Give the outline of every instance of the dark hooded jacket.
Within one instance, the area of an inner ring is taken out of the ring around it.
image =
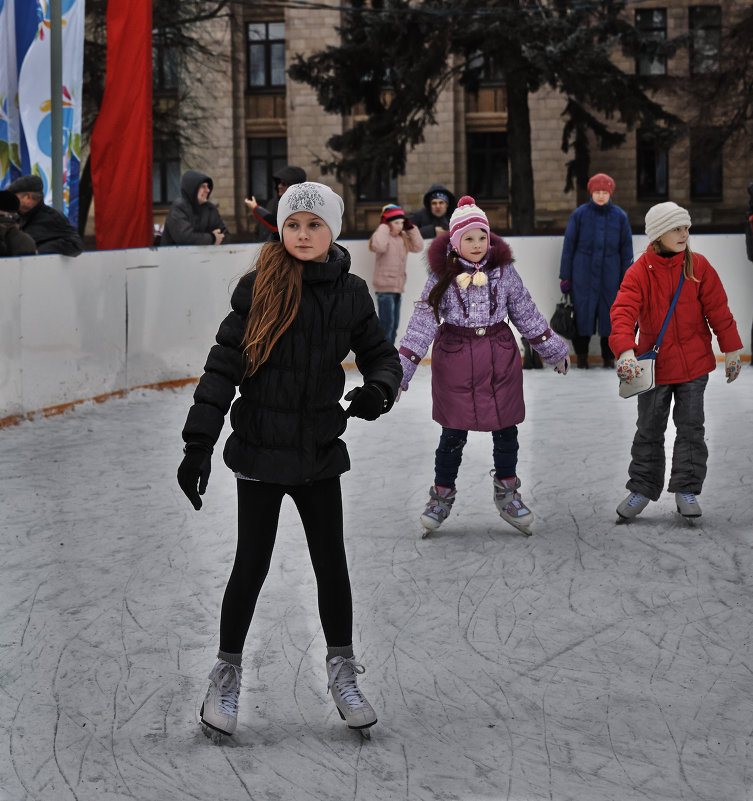
[[[340,402],[346,380],[342,362],[352,350],[365,382],[376,382],[385,390],[390,406],[395,397],[402,374],[397,350],[386,340],[365,281],[349,273],[350,255],[336,243],[331,249],[328,263],[308,262],[304,264],[302,300],[296,318],[274,346],[269,358],[253,376],[244,378],[242,342],[250,309],[256,273],[251,271],[240,280],[231,298],[231,311],[219,328],[215,345],[210,352],[183,430],[183,440],[213,447],[219,438],[229,406],[232,432],[224,448],[224,460],[231,469],[253,479],[291,486],[338,476],[351,467],[346,447],[340,437],[346,429],[347,416]],[[233,403],[238,385],[241,393]]]
[[[445,230],[449,230],[449,223],[450,217],[455,209],[457,201],[453,193],[445,187],[440,184],[433,184],[425,194],[423,200],[424,209],[410,213],[410,219],[412,223],[418,227],[424,239],[433,239],[436,235],[436,226],[440,227]],[[447,211],[442,217],[437,217],[432,214],[431,207],[431,201],[432,195],[436,192],[441,192],[447,195],[449,199]]]
[[[265,207],[259,206],[253,210],[253,214],[257,221],[256,232],[257,241],[267,241],[278,238],[277,219],[277,211],[279,203],[279,197],[277,193],[277,185],[282,182],[288,186],[306,182],[306,173],[302,168],[288,165],[277,171],[273,176],[275,192],[272,198],[267,201]]]
[[[213,231],[218,228],[225,236],[224,243],[228,242],[229,233],[215,205],[209,201],[200,205],[197,199],[197,192],[202,183],[207,182],[210,188],[210,194],[214,184],[210,177],[197,171],[189,170],[183,174],[181,181],[181,196],[173,202],[166,218],[160,245],[213,245],[215,241]]]

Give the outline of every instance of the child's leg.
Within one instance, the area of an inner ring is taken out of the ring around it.
[[[401,293],[394,293],[393,298],[394,302],[393,311],[393,326],[391,334],[391,342],[394,344],[397,338],[401,309]]]
[[[393,330],[395,328],[394,315],[394,302],[393,293],[383,292],[376,292],[377,304],[377,311],[380,322],[385,332],[386,337],[394,343]]]
[[[629,468],[629,479],[625,487],[632,492],[639,493],[654,501],[660,497],[664,485],[665,463],[664,439],[673,391],[673,385],[657,385],[654,390],[639,395],[637,399],[638,411],[635,434],[631,451],[631,462]]]
[[[276,536],[279,514],[284,491],[282,486],[238,478],[238,541],[234,565],[223,597],[220,625],[220,651],[228,655],[237,655],[241,653],[254,611],[258,596],[268,571]]]
[[[435,486],[454,488],[462,458],[463,449],[467,441],[468,432],[464,430],[453,429],[443,427],[438,447],[435,453]]]
[[[328,647],[343,648],[352,645],[352,604],[350,583],[343,538],[343,517],[340,478],[336,477],[289,489],[290,494],[298,509],[305,532],[317,584],[319,614]]]
[[[495,472],[500,479],[515,477],[516,473],[518,452],[519,447],[517,426],[512,426],[492,432],[493,442],[493,457]]]
[[[704,392],[708,382],[708,374],[691,381],[675,385],[673,416],[676,432],[668,491],[700,494],[706,476],[708,449],[705,440]]]

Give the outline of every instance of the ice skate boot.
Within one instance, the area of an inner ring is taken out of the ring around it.
[[[533,520],[533,515],[531,511],[523,502],[520,494],[516,491],[521,485],[520,480],[516,477],[504,479],[499,479],[493,470],[489,474],[493,476],[494,502],[501,517],[507,522],[527,536],[532,535],[531,527]]]
[[[348,658],[337,656],[327,661],[328,688],[336,705],[341,718],[345,721],[348,727],[359,731],[364,738],[370,739],[369,727],[373,726],[377,721],[376,713],[357,686],[357,674],[365,673],[365,668],[352,657]]]
[[[699,517],[703,514],[695,494],[684,492],[677,492],[675,495],[677,510],[682,516],[690,519]]]
[[[423,529],[423,538],[427,536],[433,531],[439,528],[444,521],[448,517],[456,496],[456,492],[455,488],[443,487],[437,485],[430,487],[430,498],[420,519]]]
[[[223,735],[232,735],[236,729],[238,704],[242,669],[220,658],[209,675],[210,684],[200,711],[200,716],[205,734],[216,743],[220,743]]]
[[[644,495],[637,492],[632,492],[628,497],[619,504],[616,510],[619,517],[624,520],[631,520],[642,512],[651,500]]]

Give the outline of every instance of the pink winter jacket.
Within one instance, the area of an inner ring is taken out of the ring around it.
[[[406,266],[408,252],[417,253],[423,252],[424,241],[417,227],[413,226],[408,230],[396,234],[392,232],[388,224],[380,223],[370,240],[369,247],[376,255],[373,282],[375,292],[382,292],[403,293],[407,279]]]

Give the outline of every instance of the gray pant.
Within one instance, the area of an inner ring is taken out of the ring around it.
[[[671,402],[674,397],[673,419],[676,431],[668,491],[700,494],[706,474],[708,451],[705,441],[704,393],[708,380],[708,374],[692,381],[668,385],[657,385],[654,390],[637,396],[638,408],[637,428],[632,447],[627,489],[644,495],[654,501],[658,500],[664,486],[665,464],[664,436],[667,425]]]

